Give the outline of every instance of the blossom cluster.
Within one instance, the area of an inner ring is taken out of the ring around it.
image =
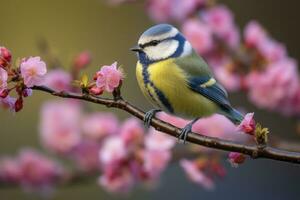
[[[248,52],[255,55],[253,59],[257,64],[253,66],[251,72],[245,76],[245,85],[249,95],[250,100],[255,103],[259,107],[279,111],[286,115],[298,115],[300,112],[300,88],[297,63],[293,58],[288,57],[286,47],[269,36],[262,26],[253,20],[246,27],[244,33],[245,46],[246,46]]]
[[[160,174],[167,166],[171,159],[171,149],[175,144],[175,140],[166,135],[161,134],[157,134],[151,129],[147,135],[140,121],[134,118],[129,118],[122,123],[111,113],[96,113],[84,114],[81,103],[72,101],[53,101],[45,104],[42,109],[42,113],[40,131],[41,141],[45,148],[50,151],[73,160],[78,168],[82,171],[89,173],[94,172],[98,172],[101,174],[98,183],[110,192],[125,192],[132,188],[138,181],[147,182],[151,182],[159,178]]]
[[[154,129],[145,130],[140,121],[134,118],[129,118],[122,123],[111,113],[98,112],[86,114],[81,103],[72,99],[66,101],[50,101],[45,103],[42,108],[40,126],[40,139],[44,149],[53,154],[72,161],[77,171],[88,174],[99,174],[98,184],[110,192],[128,192],[138,183],[153,184],[158,181],[162,173],[171,162],[176,139]],[[59,165],[32,150],[25,150],[16,159],[4,158],[0,160],[0,182],[18,184],[31,191],[39,191],[43,189],[50,189],[70,173]],[[214,189],[214,179],[225,175],[225,169],[220,162],[220,156],[209,149],[191,146],[190,152],[199,155],[193,160],[181,159],[180,164],[190,180],[208,189]],[[214,115],[200,120],[193,127],[194,132],[214,137],[244,142],[251,138],[245,134],[236,133],[237,127],[222,115]],[[164,113],[159,113],[158,118],[179,127],[184,127],[189,121]],[[230,162],[236,165],[242,163],[241,159],[233,159],[229,156]],[[25,160],[28,167],[19,168]],[[206,157],[207,152],[215,156]],[[20,173],[27,174],[27,176],[19,176]]]
[[[179,163],[182,168],[187,176],[188,179],[196,184],[201,186],[206,189],[210,190],[214,188],[215,184],[213,180],[219,177],[224,177],[226,173],[224,166],[220,162],[220,155],[213,151],[209,149],[201,147],[197,147],[191,146],[191,151],[197,154],[196,158],[192,159],[181,158]],[[192,131],[199,134],[213,137],[231,140],[241,142],[247,142],[252,138],[244,134],[238,134],[237,131],[245,131],[245,129],[236,127],[232,122],[225,117],[218,114],[216,114],[209,117],[198,120],[194,125]],[[187,125],[190,121],[164,113],[159,113],[158,117],[162,120],[167,122],[175,126],[182,128]],[[252,122],[252,118],[244,121],[245,124]],[[236,163],[234,159],[231,163],[235,163],[237,165],[243,162]]]
[[[112,192],[127,192],[138,182],[153,182],[160,177],[161,172],[166,168],[171,159],[171,150],[176,142],[168,136],[157,134],[152,129],[149,134],[145,134],[145,130],[138,120],[131,118],[122,123],[111,113],[84,113],[82,103],[74,100],[67,101],[49,101],[44,104],[41,111],[40,132],[40,139],[44,148],[51,153],[74,162],[75,169],[87,174],[94,173],[100,174],[98,184]],[[38,57],[23,58],[16,68],[12,68],[10,52],[5,48],[1,48],[1,92],[7,91],[7,96],[0,98],[3,104],[8,98],[15,99],[9,95],[12,90],[16,89],[18,98],[16,102],[26,97],[25,92],[31,92],[33,87],[42,85],[58,92],[78,92],[78,88],[72,85],[75,76],[90,63],[90,56],[85,52],[80,54],[74,59],[72,73],[59,69],[54,69],[47,71],[46,64]],[[52,161],[34,150],[24,150],[15,158],[6,157],[0,160],[0,181],[9,184],[19,184],[27,190],[41,191],[49,190],[67,174],[56,162]],[[102,66],[91,81],[82,77],[78,85],[81,89],[93,95],[100,95],[105,91],[111,93],[122,83],[123,74],[116,62],[111,65]],[[16,111],[20,110],[15,102],[7,105]],[[12,88],[7,88],[9,83]]]
[[[176,143],[176,139],[170,137],[152,128],[146,131],[138,120],[134,118],[129,118],[122,123],[111,113],[103,113],[99,112],[86,114],[83,110],[82,106],[79,102],[71,100],[72,101],[52,101],[44,104],[41,114],[40,133],[41,141],[45,148],[49,151],[71,159],[75,162],[78,169],[87,173],[96,172],[101,173],[98,183],[110,192],[127,192],[138,183],[155,183],[159,178],[170,162],[172,157],[172,150]],[[220,115],[215,115],[208,118],[199,120],[194,126],[193,132],[215,137],[239,141],[247,141],[251,138],[244,134],[237,134],[236,127],[226,118]],[[219,163],[217,158],[213,160],[207,159],[201,159],[201,167],[199,167],[199,158],[194,161],[183,160],[179,162],[190,178],[190,173],[207,178],[191,180],[207,188],[212,188],[213,184],[213,178],[216,174],[222,177],[225,172],[223,166]],[[160,119],[179,127],[184,127],[190,121],[163,113],[157,114]],[[210,150],[201,148],[194,149],[192,149],[200,155]],[[187,167],[187,163],[194,164],[196,168],[191,172],[189,167]]]
[[[35,86],[46,86],[58,92],[63,91],[74,91],[78,90],[72,84],[74,80],[80,72],[83,69],[91,63],[91,55],[87,52],[83,52],[75,57],[72,66],[72,73],[59,69],[53,69],[47,72],[46,64],[39,56],[24,58],[18,63],[16,63],[16,67],[13,67],[11,51],[4,47],[0,47],[0,105],[5,108],[8,108],[13,111],[18,112],[23,108],[23,98],[27,97],[32,95],[32,88]],[[120,85],[123,78],[123,76],[121,69],[117,68],[117,64],[116,62],[111,65],[103,66],[94,76],[94,82],[89,82],[88,79],[80,81],[80,86],[88,92],[95,95],[101,95],[104,91],[111,92]],[[16,98],[11,95],[14,90],[16,94]]]
[[[8,157],[8,156],[1,158],[0,163],[0,182],[3,182],[7,184],[15,184],[19,185],[27,191],[31,191],[36,190],[43,193],[47,193],[51,191],[53,186],[58,183],[63,179],[65,172],[64,168],[59,164],[55,161],[50,159],[44,155],[32,149],[22,149],[16,157]]]
[[[15,68],[12,67],[12,57],[11,53],[8,49],[4,47],[0,47],[0,104],[4,107],[9,108],[17,112],[23,108],[23,98],[26,97],[31,96],[32,92],[31,87],[41,85],[44,77],[47,71],[46,64],[39,57],[35,57],[23,58],[17,67]],[[16,91],[17,97],[13,97],[9,95],[12,91]]]

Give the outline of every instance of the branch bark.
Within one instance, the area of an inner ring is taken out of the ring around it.
[[[187,137],[187,141],[198,145],[216,149],[225,151],[229,151],[242,153],[250,156],[254,159],[258,158],[262,158],[280,161],[292,163],[300,164],[300,152],[294,152],[280,149],[273,147],[267,145],[263,147],[259,147],[254,145],[245,145],[230,141],[212,137],[201,135],[196,133],[190,132]],[[106,98],[98,97],[88,94],[84,94],[64,92],[57,92],[49,88],[42,86],[35,86],[31,89],[42,91],[50,94],[56,96],[64,98],[76,99],[103,105],[123,110],[136,117],[143,120],[146,113],[120,97],[112,99]],[[157,130],[168,134],[177,138],[179,136],[181,129],[170,124],[160,120],[154,117],[151,122],[151,126]]]

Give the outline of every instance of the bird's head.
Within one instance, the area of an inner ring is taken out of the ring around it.
[[[190,44],[176,28],[171,25],[167,24],[160,24],[152,27],[145,31],[140,37],[138,41],[138,45],[130,50],[137,52],[140,61],[146,63],[152,63],[158,61],[164,60],[169,58],[173,58],[182,57],[188,55],[192,52],[192,48]]]

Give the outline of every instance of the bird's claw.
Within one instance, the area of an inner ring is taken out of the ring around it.
[[[186,138],[187,140],[188,133],[192,131],[192,125],[194,124],[189,123],[191,124],[186,125],[181,131],[180,135],[178,136],[178,140],[183,140],[184,145],[186,142]]]
[[[153,117],[154,117],[156,113],[162,111],[159,109],[153,109],[147,112],[146,113],[143,120],[144,122],[144,124],[145,128],[149,128],[150,126],[151,121]]]
[[[182,129],[180,135],[178,136],[178,140],[183,140],[184,145],[186,142],[187,137],[190,132],[192,131],[192,128],[193,124],[200,118],[196,118],[188,124],[183,128]]]

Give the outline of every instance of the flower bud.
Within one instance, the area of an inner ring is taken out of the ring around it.
[[[93,80],[96,81],[98,77],[98,73],[97,73],[93,76]]]
[[[6,67],[11,61],[12,56],[9,50],[8,49],[4,47],[0,47],[0,67]]]
[[[240,124],[238,125],[237,130],[237,131],[241,131],[245,133],[250,135],[254,135],[255,129],[255,121],[253,117],[254,115],[254,113],[250,113],[246,114],[244,118]]]
[[[99,88],[95,86],[91,88],[90,87],[89,91],[91,94],[96,95],[100,95],[104,92],[104,88]]]
[[[22,97],[20,97],[16,100],[15,104],[14,109],[15,107],[15,112],[19,112],[23,107],[23,101]]]
[[[237,167],[240,164],[244,163],[244,162],[246,158],[244,154],[235,152],[230,152],[228,158],[229,161],[233,167]]]
[[[9,92],[9,90],[7,89],[3,89],[5,90],[0,91],[0,98],[6,98],[8,96]]]
[[[32,89],[27,88],[23,90],[22,93],[23,97],[27,97],[32,95]]]
[[[89,52],[87,51],[83,51],[85,52],[82,52],[74,58],[73,65],[77,70],[83,69],[84,68],[88,66],[86,65],[89,65],[91,61],[91,56]]]

